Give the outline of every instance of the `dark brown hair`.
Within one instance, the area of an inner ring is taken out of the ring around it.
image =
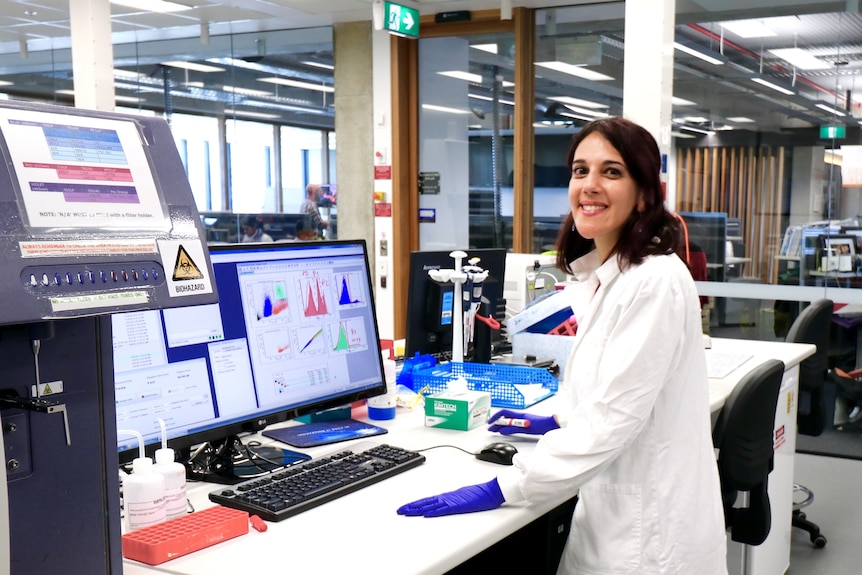
[[[615,117],[596,120],[588,123],[574,136],[566,160],[566,165],[570,170],[578,146],[589,134],[597,133],[618,151],[642,195],[644,206],[642,213],[634,210],[623,227],[619,238],[611,253],[617,256],[622,267],[640,264],[647,255],[673,253],[679,241],[679,224],[675,218],[664,206],[663,192],[660,179],[661,159],[659,149],[654,138],[646,129],[627,119]],[[574,227],[574,215],[570,211],[561,227],[556,241],[557,267],[571,274],[570,263],[594,249],[594,241],[583,237]]]

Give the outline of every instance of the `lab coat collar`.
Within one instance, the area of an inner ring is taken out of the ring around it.
[[[599,259],[598,253],[594,250],[571,263],[570,267],[578,282],[570,288],[571,307],[580,328],[590,320],[590,310],[594,309],[593,301],[602,286],[606,288],[619,276],[621,272],[617,258],[613,256],[603,263]]]

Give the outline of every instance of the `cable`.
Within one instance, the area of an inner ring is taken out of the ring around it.
[[[451,448],[456,449],[465,453],[475,456],[475,452],[469,451],[457,446],[446,444],[437,445],[428,447],[421,449],[415,449],[412,451],[419,452],[428,451],[433,449],[444,448]]]

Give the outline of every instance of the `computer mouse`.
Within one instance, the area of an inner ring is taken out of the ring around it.
[[[480,450],[476,455],[477,459],[503,465],[512,465],[514,456],[518,451],[516,447],[510,443],[500,442],[496,442],[487,445]]]

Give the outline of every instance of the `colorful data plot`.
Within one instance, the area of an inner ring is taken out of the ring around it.
[[[368,344],[365,327],[363,321],[359,318],[353,319],[344,319],[336,323],[329,326],[330,347],[333,352],[340,353],[352,352],[366,349]]]
[[[361,283],[356,273],[340,274],[339,296],[339,306],[343,307],[348,306],[353,306],[364,303],[362,300],[363,296],[359,287]]]
[[[316,278],[304,279],[300,281],[303,300],[303,313],[304,317],[309,318],[323,316],[330,314],[327,299],[327,290],[329,283],[326,278],[314,277]]]
[[[287,290],[285,284],[279,281],[273,281],[271,282],[258,282],[252,285],[253,300],[255,307],[256,316],[259,321],[280,316],[286,317],[289,309],[289,301],[287,295]]]
[[[323,328],[317,327],[299,328],[296,333],[296,338],[298,355],[307,356],[321,354],[326,352],[326,340]]]
[[[258,350],[260,358],[264,362],[276,361],[291,356],[292,345],[289,334],[286,330],[273,329],[259,331],[256,335]]]

